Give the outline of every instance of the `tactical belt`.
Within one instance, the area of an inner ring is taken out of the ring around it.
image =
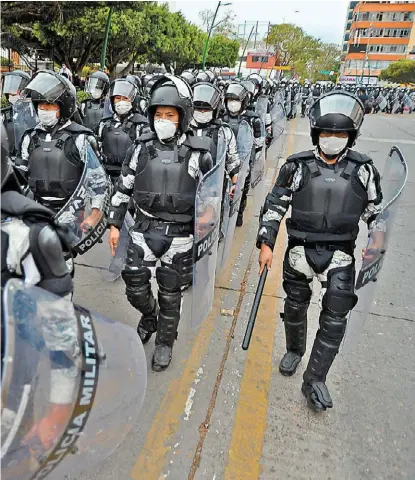
[[[171,223],[165,222],[151,218],[149,218],[137,211],[136,217],[136,221],[133,227],[134,231],[136,229],[142,232],[148,232],[155,231],[160,234],[163,235],[175,237],[178,236],[188,236],[194,232],[194,227],[193,223],[180,224],[178,223]]]

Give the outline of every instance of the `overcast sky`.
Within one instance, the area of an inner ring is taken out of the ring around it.
[[[281,1],[277,0],[263,1],[254,1],[236,0],[229,6],[220,7],[219,12],[231,8],[236,15],[235,24],[242,24],[246,21],[251,23],[247,36],[254,21],[265,22],[257,31],[266,32],[266,22],[277,23],[287,22],[296,24],[301,27],[308,33],[326,42],[341,44],[344,30],[348,1],[343,0],[321,1]],[[201,24],[198,14],[201,10],[207,9],[216,10],[217,1],[182,0],[169,2],[171,10],[182,12],[188,20],[199,25]]]

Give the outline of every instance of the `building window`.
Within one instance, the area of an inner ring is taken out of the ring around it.
[[[346,30],[350,30],[351,26],[351,22],[347,22],[346,29]]]
[[[266,63],[268,61],[268,57],[266,56],[253,56],[252,58],[252,62],[255,63]]]

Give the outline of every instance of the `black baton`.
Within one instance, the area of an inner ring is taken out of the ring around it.
[[[268,269],[266,265],[260,277],[257,288],[252,308],[250,314],[246,330],[242,345],[242,350],[247,350],[249,346],[255,324],[256,319],[261,299],[267,276]]]

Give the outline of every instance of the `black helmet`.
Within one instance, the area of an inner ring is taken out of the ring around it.
[[[236,100],[241,102],[242,106],[241,111],[245,110],[250,99],[248,91],[242,83],[232,82],[227,87],[225,93],[225,101],[230,100]]]
[[[31,99],[37,109],[38,104],[43,102],[60,104],[60,122],[65,121],[71,118],[77,107],[77,103],[76,90],[73,84],[65,77],[50,70],[40,70],[33,79],[29,82],[24,91],[26,97]]]
[[[137,95],[138,91],[135,83],[131,82],[126,79],[120,78],[113,81],[110,86],[109,93],[110,100],[112,109],[115,111],[114,101],[114,97],[119,96],[125,96],[133,103]]]
[[[211,83],[205,82],[201,82],[195,84],[193,88],[193,104],[195,108],[205,108],[213,110],[213,117],[217,118],[220,111],[220,106],[222,98],[222,94],[219,88]]]
[[[188,130],[190,122],[193,116],[193,103],[192,92],[187,82],[177,76],[167,74],[157,78],[150,91],[150,98],[148,106],[148,118],[150,127],[154,132],[154,115],[157,106],[170,106],[174,107],[178,110],[180,118],[179,128],[183,134]]]
[[[139,92],[143,84],[142,83],[140,77],[136,75],[130,74],[125,77],[125,79],[136,85],[136,86]]]
[[[210,83],[211,81],[211,76],[207,74],[209,73],[206,71],[202,71],[198,73],[196,77],[196,82],[206,82]]]
[[[7,100],[9,95],[19,95],[22,91],[30,81],[30,77],[29,74],[21,70],[15,70],[11,72],[7,72],[2,75],[1,82],[1,94],[6,96]]]
[[[196,78],[194,74],[192,72],[188,71],[184,71],[180,76],[182,79],[186,80],[188,84],[192,87],[196,82]]]
[[[364,118],[364,108],[363,104],[359,98],[352,94],[344,91],[331,91],[317,99],[311,107],[309,113],[312,141],[314,145],[317,145],[320,132],[324,131],[333,132],[348,132],[349,136],[348,147],[353,147]]]
[[[96,71],[89,76],[86,83],[85,88],[85,92],[92,94],[96,90],[102,90],[100,98],[103,98],[107,94],[109,87],[110,83],[109,78],[104,72],[100,71]]]
[[[262,93],[263,82],[263,78],[257,73],[251,73],[247,78],[247,80],[251,81],[254,85],[256,87],[258,87],[258,95]]]
[[[1,125],[1,188],[3,192],[7,183],[7,189],[20,190],[20,185],[17,179],[12,165],[9,156],[9,148],[7,132],[2,120]]]

